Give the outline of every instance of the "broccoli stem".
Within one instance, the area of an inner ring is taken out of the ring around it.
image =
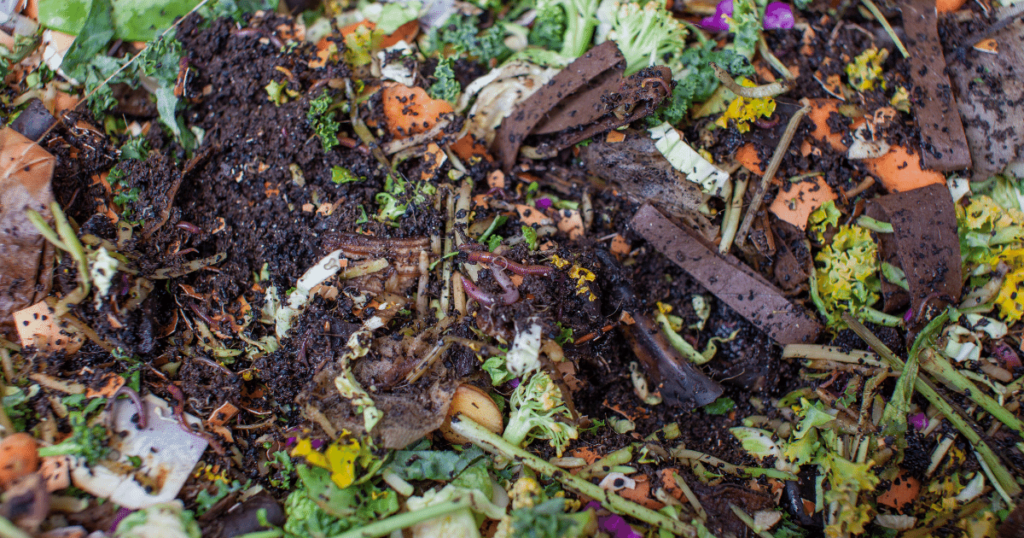
[[[979,461],[983,461],[990,471],[994,482],[999,484],[1006,493],[1012,497],[1020,494],[1022,489],[992,450],[981,438],[979,434],[953,408],[938,392],[931,384],[919,375],[915,381],[914,388],[923,396],[972,443],[976,451],[980,456]],[[896,371],[902,371],[904,363],[876,336],[848,313],[843,313],[843,319],[851,329]],[[948,320],[948,315],[944,313],[936,318],[921,332],[921,336],[933,333],[936,326],[940,328],[943,323]],[[910,353],[915,355],[925,339],[919,336]]]
[[[560,3],[566,13],[566,28],[561,55],[570,58],[579,58],[589,48],[597,22],[594,14],[597,6],[595,1],[587,0],[569,0]]]
[[[1016,431],[1018,435],[1024,436],[1024,425],[1009,411],[1003,407],[995,400],[986,394],[968,378],[962,374],[945,359],[931,349],[925,349],[921,355],[920,366],[934,376],[949,388],[965,395],[984,409],[1001,422]]]
[[[470,495],[455,497],[450,501],[409,512],[401,513],[337,535],[331,538],[376,538],[389,535],[395,531],[401,530],[438,517],[442,517],[457,511],[472,507],[473,501]]]
[[[509,443],[464,415],[460,414],[453,418],[451,425],[453,431],[466,438],[475,445],[493,454],[512,460],[518,460],[528,467],[539,473],[553,477],[568,489],[596,500],[606,508],[618,514],[632,517],[656,527],[664,529],[677,535],[696,537],[696,529],[690,525],[644,507],[576,476],[572,475],[542,459]],[[344,538],[355,538],[362,535],[344,536]]]
[[[700,365],[704,364],[709,361],[687,341],[680,335],[673,330],[669,321],[666,315],[659,311],[655,317],[656,321],[661,327],[669,343],[685,357],[695,364]]]

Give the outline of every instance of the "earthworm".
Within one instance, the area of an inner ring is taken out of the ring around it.
[[[137,425],[140,430],[147,427],[147,417],[146,408],[144,402],[136,391],[126,385],[122,385],[111,397],[106,404],[107,420],[108,429],[114,431],[114,416],[111,412],[114,403],[120,395],[127,395],[135,405],[138,411],[138,416]]]
[[[263,36],[263,30],[256,28],[244,28],[246,29],[237,30],[230,32],[234,36],[242,37],[259,36]]]
[[[194,234],[198,234],[203,233],[203,229],[196,225],[192,223],[185,221],[181,221],[176,224],[176,228],[182,229],[189,232]]]
[[[189,304],[190,309],[199,317],[209,326],[214,327],[216,326],[215,322],[206,314],[201,311],[195,304]]]
[[[934,299],[938,299],[951,303],[954,301],[949,297],[938,292],[933,292],[924,298],[918,308],[917,314],[914,321],[920,320],[928,303]]]
[[[472,281],[467,278],[460,276],[464,290],[469,297],[475,300],[483,306],[489,308],[494,305],[496,301],[494,297],[481,290],[472,283]]]
[[[552,268],[546,266],[534,265],[526,266],[509,260],[505,258],[486,251],[475,251],[468,254],[468,262],[473,263],[485,263],[502,269],[506,269],[522,276],[528,275],[546,277],[551,273]]]
[[[648,82],[654,83],[660,85],[665,91],[667,95],[671,95],[672,91],[671,87],[660,77],[649,77],[642,80],[640,84],[640,88],[645,88]]]
[[[205,432],[193,430],[186,420],[184,415],[185,399],[181,390],[176,386],[169,383],[166,387],[168,392],[174,397],[176,403],[173,409],[173,413],[181,429],[193,435],[196,435],[206,440],[218,455],[224,455],[225,451],[218,441]]]
[[[766,129],[772,128],[779,124],[781,118],[779,114],[774,114],[767,118],[758,118],[754,120],[755,125],[761,128]]]
[[[189,248],[182,250],[180,250],[171,255],[171,257],[180,256],[191,253],[194,253],[199,252],[194,248]]]
[[[339,136],[338,140],[341,145],[349,149],[355,149],[359,145],[358,141],[352,138],[343,136]]]
[[[484,249],[484,245],[477,243],[472,243],[468,242],[464,243],[458,247],[460,251],[467,252],[480,251]]]
[[[492,274],[497,282],[505,292],[499,297],[504,304],[509,305],[514,303],[519,300],[520,294],[516,286],[500,267],[492,266]]]

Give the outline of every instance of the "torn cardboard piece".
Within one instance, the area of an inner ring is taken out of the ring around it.
[[[958,107],[949,79],[945,73],[946,64],[937,28],[937,14],[934,0],[902,0],[900,4],[904,29],[907,34],[907,46],[914,51],[909,58],[911,79],[916,87],[914,111],[921,134],[923,163],[926,168],[941,171],[961,170],[972,167],[972,161]]]
[[[636,214],[629,225],[655,248],[680,267],[717,297],[780,344],[813,343],[822,329],[802,308],[791,303],[773,286],[740,262],[721,257],[688,230],[675,225],[650,205],[645,205]]]

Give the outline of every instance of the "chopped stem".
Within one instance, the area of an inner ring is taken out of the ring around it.
[[[877,6],[872,0],[862,0],[862,2],[882,26],[885,31],[890,37],[892,39],[904,58],[909,58],[909,53],[896,33]]]
[[[759,40],[758,47],[761,56],[778,72],[785,78],[789,80],[795,80],[796,78],[788,68],[773,53],[762,34]]]
[[[706,522],[707,520],[707,514],[696,496],[679,474],[673,472],[673,477],[676,484],[681,490],[691,505],[695,509],[700,520]]]
[[[726,214],[722,231],[722,239],[719,246],[719,253],[727,254],[735,238],[739,223],[742,209],[743,198],[749,182],[747,174],[743,174],[737,179],[732,198],[731,204],[727,207]]]
[[[470,496],[462,496],[449,501],[417,510],[398,514],[334,536],[333,538],[375,538],[389,535],[395,531],[407,528],[412,526],[438,517],[442,517],[457,511],[469,508],[473,504]]]
[[[596,500],[604,507],[616,513],[629,516],[658,528],[664,529],[677,535],[696,537],[696,529],[690,525],[644,507],[576,476],[569,474],[539,457],[509,443],[464,415],[460,414],[451,421],[451,429],[466,438],[475,445],[489,452],[510,460],[517,460],[537,472],[553,477],[568,489]],[[353,534],[342,538],[356,538],[364,535]]]
[[[929,348],[924,350],[921,354],[920,366],[930,373],[949,388],[965,395],[984,409],[1001,422],[1016,431],[1019,435],[1024,436],[1024,425],[1009,411],[1003,407],[995,400],[989,396],[969,379],[961,373],[943,357]]]
[[[787,358],[823,360],[878,367],[883,365],[873,353],[860,350],[845,351],[838,347],[808,344],[789,344],[784,347],[782,357]]]
[[[1006,493],[1013,497],[1021,493],[1022,489],[989,446],[961,415],[956,412],[950,403],[945,400],[931,383],[919,375],[915,381],[914,388],[924,397],[971,442],[980,456],[979,460],[986,463],[994,483],[998,483]],[[843,319],[849,327],[896,371],[902,371],[903,363],[883,342],[863,325],[847,313],[843,313]],[[920,345],[949,318],[944,314],[933,319],[919,335],[911,350],[911,355],[918,353]]]
[[[899,327],[903,325],[903,321],[899,317],[887,314],[871,307],[863,306],[858,310],[858,314],[866,321],[879,325],[891,327]]]
[[[861,215],[857,221],[857,225],[877,233],[895,233],[892,224],[874,219],[865,215]]]
[[[6,518],[0,516],[0,537],[5,538],[31,538],[31,535],[30,535],[19,528]]]
[[[754,218],[758,212],[766,192],[780,165],[804,116],[809,113],[810,107],[805,106],[793,114],[775,150],[759,186],[753,197],[735,238],[741,247],[745,243],[746,237]]]
[[[736,517],[740,520],[757,535],[763,538],[774,538],[773,535],[760,528],[748,514],[740,508],[733,504],[730,504],[730,508]]]

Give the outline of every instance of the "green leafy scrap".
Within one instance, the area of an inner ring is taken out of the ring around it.
[[[704,406],[703,409],[708,415],[724,415],[735,408],[736,404],[734,400],[728,397],[720,397],[713,402]]]
[[[831,242],[820,251],[815,258],[818,263],[816,271],[817,291],[830,315],[839,320],[842,311],[848,311],[855,316],[863,317],[868,309],[880,299],[881,285],[879,276],[878,244],[871,236],[869,231],[856,225],[844,225],[839,227]]]
[[[107,446],[108,437],[106,429],[101,423],[97,424],[92,419],[95,414],[103,409],[106,403],[106,398],[95,398],[87,400],[81,395],[65,398],[62,403],[69,409],[68,420],[73,434],[59,444],[39,449],[39,457],[63,455],[76,455],[82,457],[90,466],[104,458],[111,449]]]
[[[404,450],[396,451],[391,461],[386,468],[405,480],[420,480],[451,481],[472,465],[484,458],[485,454],[480,448],[474,446],[461,452],[429,450]]]
[[[330,471],[322,468],[299,465],[297,471],[303,486],[294,490],[285,501],[285,511],[288,517],[284,527],[285,531],[297,536],[327,537],[357,528],[397,512],[399,508],[398,496],[393,490],[380,488],[369,481],[354,484],[344,489],[338,488],[332,480]]]
[[[365,176],[357,176],[354,174],[347,168],[340,166],[333,166],[331,169],[331,181],[336,184],[342,184],[358,182],[367,180]]]
[[[564,498],[553,498],[534,506],[530,506],[516,509],[511,512],[513,535],[517,537],[528,538],[577,538],[590,535],[596,530],[597,522],[594,510],[584,510],[574,513],[566,513],[566,502]]]
[[[333,100],[329,92],[325,89],[320,96],[310,101],[310,107],[307,113],[307,120],[321,142],[324,152],[329,151],[340,144],[338,137],[338,132],[341,126],[336,119],[336,112],[331,109]]]
[[[89,63],[91,59],[100,54],[106,47],[115,34],[111,12],[111,4],[109,0],[92,0],[88,13],[76,38],[66,53],[61,65],[62,69],[74,78],[79,78],[82,74],[82,68]]]
[[[452,66],[455,61],[451,58],[442,58],[438,63],[433,75],[436,80],[428,90],[428,95],[433,99],[442,99],[447,101],[452,104],[456,103],[461,92],[461,86],[455,78],[455,74]]]
[[[530,226],[523,225],[521,228],[522,235],[530,250],[533,251],[537,250],[538,246],[538,238],[536,230]]]
[[[489,374],[493,386],[500,386],[510,381],[516,377],[516,376],[507,370],[505,358],[503,355],[489,357],[480,368]]]

